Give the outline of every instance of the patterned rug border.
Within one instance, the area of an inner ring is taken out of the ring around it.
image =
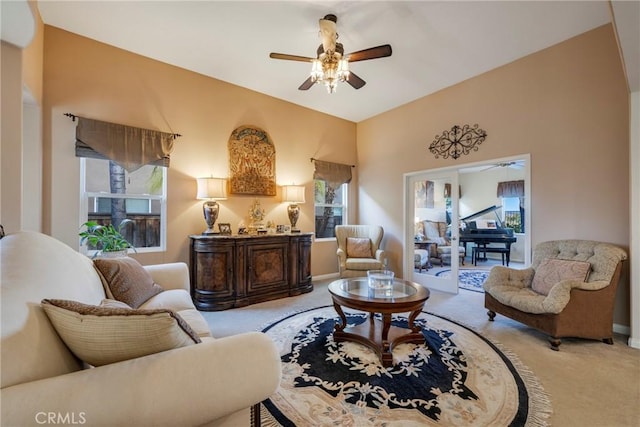
[[[525,423],[526,427],[548,427],[551,425],[548,420],[553,413],[552,402],[548,393],[547,393],[537,377],[529,367],[525,365],[515,353],[496,340],[487,338],[479,332],[476,328],[464,323],[430,311],[423,310],[421,313],[434,316],[455,324],[468,330],[485,342],[496,351],[504,362],[517,372],[530,398],[529,402],[527,419]],[[314,307],[298,309],[283,314],[274,320],[266,322],[255,331],[266,332],[277,324],[299,314],[321,309],[333,307],[332,305],[323,305]],[[261,409],[264,408],[264,402],[260,402]]]

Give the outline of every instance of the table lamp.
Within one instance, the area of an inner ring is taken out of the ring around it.
[[[211,234],[216,234],[213,228],[218,216],[219,210],[219,205],[216,200],[226,200],[226,180],[221,178],[197,178],[197,194],[196,198],[200,200],[206,200],[203,204],[203,210],[205,221],[207,225],[207,229],[202,234],[206,235]]]
[[[290,203],[288,207],[288,214],[291,225],[291,233],[299,232],[301,231],[295,227],[298,220],[300,212],[300,207],[297,205],[305,202],[305,186],[288,185],[282,187],[282,201]]]

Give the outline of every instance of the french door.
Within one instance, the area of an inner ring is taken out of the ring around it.
[[[459,186],[457,169],[443,171],[425,172],[405,175],[405,250],[404,277],[408,280],[418,283],[430,289],[458,294],[458,280],[459,258],[458,254],[459,236],[458,218]],[[446,261],[445,268],[433,269],[416,269],[414,256],[417,251],[428,251],[432,254],[427,256],[427,268],[429,263],[439,263],[438,259],[433,257],[437,252],[437,245],[430,242],[441,240],[440,246],[448,246],[451,251],[450,255],[443,257]],[[448,241],[446,245],[442,244],[442,238],[438,239],[443,233]],[[428,221],[428,228],[424,227],[425,221]]]

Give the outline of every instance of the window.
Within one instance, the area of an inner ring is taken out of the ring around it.
[[[347,183],[342,184],[335,190],[323,180],[317,179],[314,182],[315,231],[317,239],[326,238],[335,238],[335,225],[346,224],[347,212]]]
[[[503,222],[505,227],[512,228],[515,233],[524,233],[524,208],[520,207],[520,197],[502,197],[502,202]]]
[[[164,250],[166,245],[166,195],[167,167],[147,165],[129,173],[113,161],[91,158],[81,158],[81,221],[95,221],[100,224],[119,224],[125,218],[134,221],[120,231],[138,252],[148,252]]]

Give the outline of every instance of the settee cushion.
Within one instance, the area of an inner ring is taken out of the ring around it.
[[[185,289],[169,289],[151,298],[142,305],[140,309],[150,310],[163,308],[172,310],[188,323],[191,327],[201,338],[206,337],[211,337],[211,331],[207,322],[200,312],[194,307],[190,294]]]
[[[371,240],[368,238],[362,238],[348,237],[347,240],[346,251],[347,249],[347,256],[351,258],[372,258],[371,247]]]
[[[44,299],[41,304],[56,331],[75,356],[90,365],[99,366],[152,354],[201,342],[200,338],[180,316],[168,309],[140,310],[128,308],[113,308],[113,303],[105,302],[103,306],[89,305],[67,300]]]
[[[114,299],[124,302],[133,308],[138,308],[145,302],[152,297],[162,292],[164,289],[154,282],[151,276],[138,261],[130,257],[120,257],[122,258],[98,259],[94,260],[94,264],[104,280],[105,290],[108,296],[113,296]]]
[[[543,295],[548,295],[551,289],[556,283],[569,279],[585,282],[590,272],[591,266],[590,262],[567,260],[554,258],[550,258],[542,261],[536,270],[533,278],[531,287],[533,291]]]

